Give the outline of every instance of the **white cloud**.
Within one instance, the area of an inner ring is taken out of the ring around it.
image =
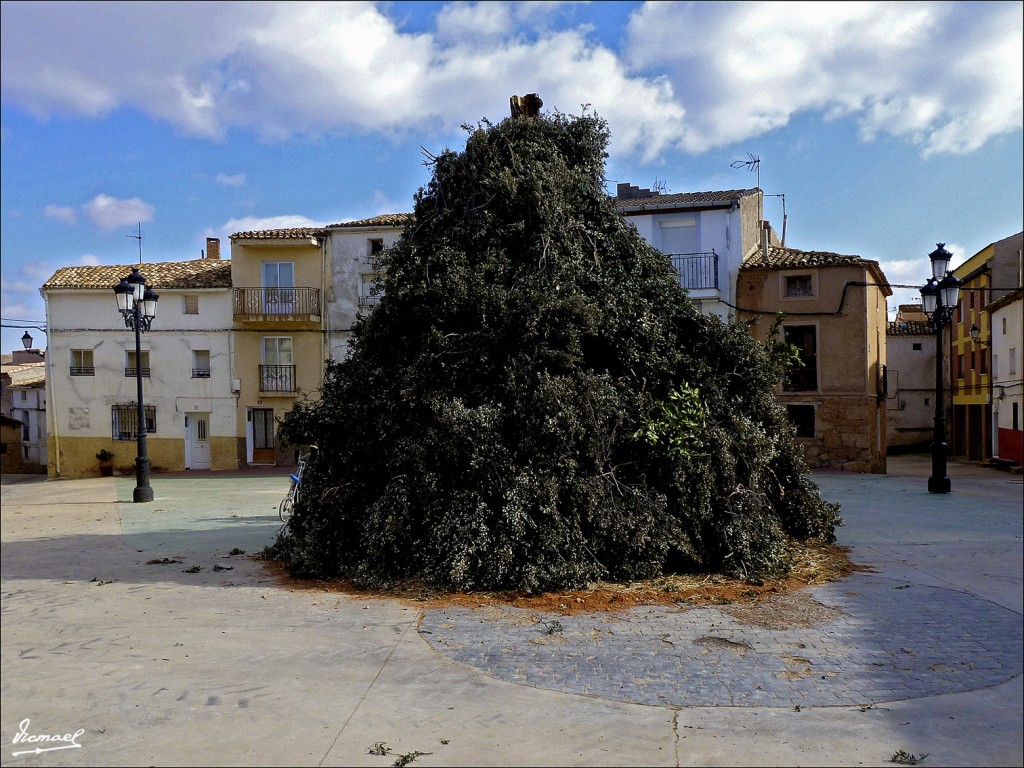
[[[79,263],[84,266],[96,266],[102,263],[100,259],[96,256],[92,254],[85,254],[80,257]]]
[[[3,3],[2,95],[40,116],[61,113],[100,116],[122,106],[137,108],[192,135],[218,139],[234,128],[249,128],[265,139],[356,131],[392,135],[451,131],[463,122],[505,117],[509,95],[539,91],[547,108],[576,113],[585,102],[610,121],[616,153],[648,161],[671,149],[699,152],[759,136],[808,111],[857,120],[865,142],[886,134],[919,145],[923,154],[971,152],[996,135],[1022,127],[1022,6],[1018,3],[648,3],[633,14],[620,52],[595,42],[587,26],[564,21],[600,13],[600,6],[548,3],[451,3],[440,7],[434,33],[405,33],[390,14],[402,15],[401,4],[343,3]]]
[[[78,219],[77,211],[70,207],[51,204],[46,206],[43,211],[44,216],[66,224],[76,224]]]
[[[246,179],[246,173],[229,174],[219,173],[215,176],[215,181],[221,185],[233,187],[239,187],[244,186]]]
[[[145,223],[151,221],[155,212],[155,207],[138,198],[118,199],[101,193],[84,205],[83,210],[86,216],[97,226],[102,229],[108,230],[139,223]]]
[[[821,111],[828,119],[851,115],[860,122],[862,139],[870,141],[882,133],[904,138],[920,146],[923,154],[970,152],[993,136],[1022,127],[1021,86],[1022,10],[1021,4],[891,3],[793,3],[649,3],[631,19],[626,47],[631,65],[640,71],[665,72],[672,80],[689,117],[681,141],[689,151],[698,151],[747,139],[784,125],[799,111]]]

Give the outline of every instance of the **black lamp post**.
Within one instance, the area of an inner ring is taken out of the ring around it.
[[[933,493],[950,493],[951,483],[947,473],[947,445],[945,441],[945,421],[943,379],[943,329],[950,320],[958,301],[961,282],[948,269],[952,254],[944,248],[944,243],[938,243],[936,250],[929,254],[932,266],[932,276],[920,290],[923,307],[936,338],[936,395],[933,439],[931,447],[932,463],[932,474],[928,482],[928,492]]]
[[[21,338],[22,343],[25,350],[31,350],[34,338],[26,331]]]
[[[158,295],[145,284],[145,279],[136,267],[132,267],[132,272],[127,278],[123,278],[114,289],[118,309],[124,319],[126,327],[134,330],[135,334],[137,393],[137,432],[136,487],[133,493],[133,502],[148,502],[154,500],[154,493],[149,483],[150,467],[146,437],[146,425],[143,392],[141,346],[141,332],[150,330],[151,324],[156,314]]]

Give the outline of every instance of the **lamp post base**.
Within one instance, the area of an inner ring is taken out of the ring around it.
[[[942,494],[951,492],[951,482],[949,476],[944,476],[940,477],[936,476],[931,476],[928,481],[928,492],[931,493]]]
[[[133,502],[137,503],[142,502],[150,502],[154,500],[154,492],[149,483],[149,459],[145,456],[141,456],[136,459],[136,475],[137,485],[133,492]]]

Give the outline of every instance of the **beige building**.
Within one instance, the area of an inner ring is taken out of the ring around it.
[[[886,297],[893,293],[877,262],[858,257],[769,246],[765,254],[760,246],[751,251],[740,270],[736,289],[740,319],[759,318],[751,332],[764,339],[777,312],[785,312],[781,330],[785,339],[797,347],[804,365],[792,371],[780,387],[777,395],[788,411],[809,466],[860,472],[886,473],[887,428],[885,407],[886,323]]]
[[[237,436],[236,455],[240,465],[293,464],[294,458],[276,437],[277,422],[290,412],[296,399],[305,394],[315,398],[322,382],[324,361],[330,354],[323,328],[325,289],[328,277],[325,267],[328,238],[324,228],[293,228],[287,229],[241,232],[231,235],[232,308],[235,387],[239,397],[233,433]]]
[[[51,477],[79,477],[99,474],[97,454],[102,448],[114,453],[115,472],[132,475],[137,451],[137,370],[142,371],[148,452],[153,472],[192,469],[228,469],[237,467],[235,411],[236,397],[232,390],[231,351],[231,264],[216,257],[192,261],[139,264],[141,273],[159,295],[157,315],[150,330],[141,335],[141,359],[136,359],[135,337],[116,308],[113,287],[131,272],[132,265],[67,267],[57,270],[40,289],[46,304],[48,337],[47,370],[49,400],[47,409],[48,472]]]
[[[928,450],[934,434],[936,337],[920,304],[899,305],[895,320],[888,322],[886,338],[887,347],[886,384],[887,443],[889,450]],[[948,374],[944,379],[944,392],[949,392]]]
[[[235,233],[231,237],[231,249],[235,375],[239,397],[237,418],[238,460],[241,465],[295,464],[297,446],[283,446],[277,436],[278,423],[287,417],[299,397],[317,398],[327,358],[342,359],[348,352],[347,344],[359,313],[370,311],[379,299],[374,264],[374,255],[397,240],[410,214],[387,214],[367,219],[335,224],[321,228],[296,228]]]

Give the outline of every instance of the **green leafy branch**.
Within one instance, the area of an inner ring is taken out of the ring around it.
[[[679,388],[669,392],[668,399],[655,403],[655,417],[646,419],[641,427],[632,435],[636,439],[643,439],[652,446],[665,445],[669,454],[679,458],[692,458],[704,445],[702,437],[706,429],[708,411],[698,389],[684,382]]]

